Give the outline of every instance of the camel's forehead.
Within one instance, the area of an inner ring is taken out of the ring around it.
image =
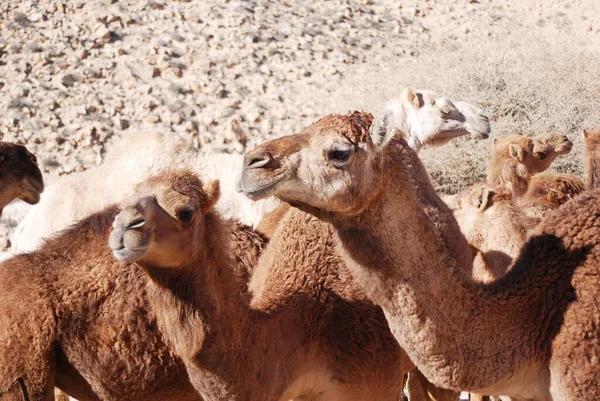
[[[312,143],[318,141],[336,137],[343,138],[353,143],[357,144],[367,142],[369,138],[369,131],[374,117],[369,113],[358,112],[356,111],[342,115],[330,115],[326,116],[314,123],[305,130]]]
[[[596,129],[590,130],[586,130],[586,135],[585,139],[589,141],[599,141],[600,139],[600,128]]]
[[[509,145],[519,145],[522,149],[531,151],[533,147],[533,142],[531,138],[526,137],[522,135],[514,134],[516,135],[511,135],[504,138],[499,139],[496,144],[496,149],[507,149]]]
[[[449,99],[439,96],[436,92],[429,90],[418,90],[417,92],[421,97],[424,104],[428,104],[431,105],[435,104],[438,99],[444,99],[448,100]]]

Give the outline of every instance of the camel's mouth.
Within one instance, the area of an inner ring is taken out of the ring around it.
[[[41,194],[44,190],[44,185],[41,181],[27,177],[23,179],[21,189],[22,187],[22,193],[20,199],[32,205],[37,204],[40,200]]]
[[[147,252],[147,248],[135,249],[122,248],[117,250],[113,249],[112,252],[114,256],[117,260],[125,262],[130,263],[140,260]]]
[[[256,177],[252,177],[253,174],[244,170],[239,180],[236,188],[238,192],[244,193],[248,197],[253,200],[257,200],[266,198],[272,196],[278,187],[283,177],[280,175],[274,177],[258,179]]]
[[[556,152],[559,154],[568,154],[572,150],[573,144],[570,140],[567,139],[567,140],[563,142],[558,146],[557,145]]]
[[[142,226],[137,221],[126,227],[115,227],[109,237],[109,245],[115,258],[121,261],[130,262],[134,262],[139,260],[147,253],[150,246],[151,238],[151,234],[143,230],[144,231],[135,229]]]

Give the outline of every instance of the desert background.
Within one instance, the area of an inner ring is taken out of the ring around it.
[[[376,112],[407,84],[419,89],[432,89],[453,99],[467,100],[486,109],[492,125],[492,135],[563,133],[576,144],[570,155],[557,159],[551,170],[582,175],[581,128],[600,127],[600,3],[596,0],[447,0],[399,1],[386,0],[294,1],[52,0],[3,0],[0,4],[0,139],[25,144],[39,159],[47,185],[59,177],[100,165],[113,144],[129,132],[155,130],[183,137],[200,152],[241,153],[270,138],[293,133],[328,113],[359,109]],[[463,137],[442,148],[424,150],[420,155],[440,193],[455,193],[483,179],[492,141]],[[9,251],[11,232],[30,207],[18,200],[5,209],[0,226],[0,251]],[[142,144],[130,152],[145,152]],[[249,135],[238,135],[237,125]]]

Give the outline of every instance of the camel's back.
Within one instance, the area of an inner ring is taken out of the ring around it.
[[[74,378],[73,370],[84,379],[98,396],[104,399],[135,400],[139,399],[156,400],[172,399],[174,394],[178,395],[177,399],[190,400],[200,400],[189,383],[183,365],[167,347],[157,329],[155,317],[149,305],[146,289],[147,278],[138,266],[119,263],[113,257],[106,242],[117,209],[113,208],[83,220],[43,245],[40,250],[26,256],[44,272],[51,289],[54,305],[54,310],[60,333],[57,373],[57,385],[81,400],[91,399],[84,394],[78,394],[82,387]]]

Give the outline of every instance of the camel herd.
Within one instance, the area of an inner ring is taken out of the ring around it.
[[[406,87],[398,99],[391,100],[377,116],[361,112],[326,116],[297,134],[274,139],[241,156],[194,153],[184,142],[157,133],[133,134],[118,144],[102,166],[44,185],[35,157],[20,145],[0,143],[0,209],[16,197],[34,204],[18,228],[12,245],[20,252],[0,265],[0,401],[45,401],[68,395],[82,401],[95,400],[400,401],[407,377],[408,400],[457,401],[461,391],[468,391],[472,400],[599,401],[600,397],[600,205],[598,201],[600,130],[584,130],[586,185],[573,176],[545,172],[556,157],[570,153],[572,142],[559,134],[532,138],[516,135],[494,139],[486,181],[454,196],[438,196],[417,153],[422,146],[442,146],[457,136],[488,137],[491,126],[482,109],[473,105]]]

